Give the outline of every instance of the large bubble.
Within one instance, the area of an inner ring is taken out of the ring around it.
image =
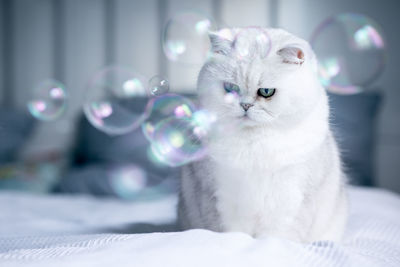
[[[385,64],[385,44],[382,31],[376,22],[365,15],[347,13],[331,17],[324,21],[314,32],[311,39],[311,44],[318,58],[319,63],[318,72],[321,83],[332,92],[340,94],[354,94],[370,88],[371,83],[377,79],[381,73]]]
[[[178,14],[169,20],[167,23],[163,33],[162,43],[164,52],[168,59],[182,63],[191,64],[202,64],[208,56],[210,48],[208,33],[209,31],[214,29],[213,22],[207,17],[197,13],[189,12]]]
[[[27,105],[29,112],[36,118],[41,120],[48,121],[56,119],[60,117],[65,111],[67,103],[67,95],[65,87],[61,82],[51,79],[43,81],[33,88],[32,94],[30,99]]]
[[[124,134],[131,131],[140,126],[146,117],[144,111],[147,95],[146,85],[142,76],[129,68],[115,66],[111,66],[103,69],[94,76],[87,89],[84,102],[84,113],[93,126],[106,133],[111,135]]]
[[[147,117],[146,121],[142,125],[142,129],[144,134],[149,141],[153,140],[155,130],[157,125],[162,121],[169,118],[191,118],[196,109],[196,108],[192,101],[185,97],[179,95],[173,94],[166,94],[161,96],[156,97],[150,100],[146,107],[146,111]]]
[[[193,125],[195,126],[194,130],[193,130],[196,134],[198,136],[202,138],[210,138],[211,136],[212,128],[215,128],[215,124],[217,120],[217,118],[215,114],[209,111],[204,109],[200,109],[195,112],[191,118],[194,123]]]
[[[196,122],[188,118],[181,118],[171,117],[160,122],[156,127],[151,145],[153,153],[160,162],[170,166],[179,166],[204,156],[205,152],[205,147],[203,143],[203,139],[206,136],[204,131],[196,123]]]
[[[159,163],[173,167],[182,165],[201,158],[205,155],[206,149],[206,141],[209,137],[213,125],[217,118],[206,110],[197,109],[195,105],[188,98],[178,95],[172,94],[168,94],[163,96],[154,98],[150,100],[146,108],[146,112],[148,116],[147,120],[142,124],[142,129],[144,134],[151,144],[151,159]]]

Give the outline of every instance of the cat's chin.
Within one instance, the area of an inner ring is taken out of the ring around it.
[[[243,128],[252,128],[257,127],[263,125],[259,122],[254,120],[250,117],[246,115],[242,116],[241,115],[238,119],[239,122],[238,125]]]

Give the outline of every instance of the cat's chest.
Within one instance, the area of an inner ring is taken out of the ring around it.
[[[284,175],[285,165],[279,160],[269,151],[259,144],[258,146],[236,147],[231,147],[230,151],[225,151],[219,155],[219,157],[214,158],[215,162],[214,174],[219,192],[220,200],[224,200],[228,202],[233,203],[240,199],[240,205],[259,205],[263,206],[265,203],[265,199],[271,196],[276,192],[282,190],[282,181],[284,181]]]
[[[301,187],[298,183],[299,179],[293,179],[293,174],[285,168],[270,167],[267,163],[261,166],[257,164],[252,165],[248,163],[244,164],[236,162],[236,165],[218,164],[214,170],[216,190],[217,207],[225,224],[224,225],[228,231],[244,231],[249,233],[253,233],[263,225],[271,223],[285,217],[291,220],[293,215],[302,201],[303,196]]]
[[[220,140],[218,143],[214,144],[210,147],[210,156],[216,163],[219,168],[224,170],[224,172],[228,172],[232,171],[236,174],[245,175],[255,174],[266,175],[273,172],[288,163],[292,153],[287,149],[280,149],[278,145],[270,142],[261,141],[249,143],[233,140]]]

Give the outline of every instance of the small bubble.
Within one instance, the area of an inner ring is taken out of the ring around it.
[[[158,75],[156,75],[149,80],[149,90],[151,95],[155,96],[159,96],[165,94],[169,92],[169,81],[164,78]]]
[[[42,82],[35,86],[33,90],[31,99],[27,105],[29,111],[31,115],[40,120],[48,121],[57,119],[65,112],[67,101],[67,95],[65,87],[63,84],[55,80],[49,79]]]
[[[146,188],[147,184],[147,176],[145,171],[141,168],[133,164],[128,165],[116,166],[110,170],[108,175],[111,187],[116,195],[122,198],[127,199],[131,199],[137,196],[140,192]]]

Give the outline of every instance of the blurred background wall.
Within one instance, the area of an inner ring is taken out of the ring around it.
[[[182,11],[197,11],[211,17],[221,26],[247,26],[254,25],[270,27],[282,27],[308,40],[313,30],[328,16],[343,12],[356,12],[368,15],[377,21],[382,27],[386,35],[388,59],[386,69],[374,86],[384,93],[384,104],[380,115],[378,129],[377,159],[378,185],[400,192],[400,97],[398,65],[400,61],[400,55],[396,50],[400,45],[400,37],[398,33],[400,5],[397,0],[341,0],[329,1],[307,0],[207,0],[201,1],[187,0],[12,0],[0,0],[0,105],[24,108],[29,98],[29,90],[36,84],[46,78],[55,78],[66,84],[70,97],[67,113],[59,120],[40,124],[25,153],[30,154],[39,151],[68,149],[74,130],[74,123],[81,110],[84,89],[92,75],[100,68],[111,63],[131,66],[137,71],[149,78],[157,74],[164,75],[169,78],[172,92],[189,92],[195,90],[196,77],[200,66],[184,66],[168,61],[161,50],[161,31],[169,18]]]

